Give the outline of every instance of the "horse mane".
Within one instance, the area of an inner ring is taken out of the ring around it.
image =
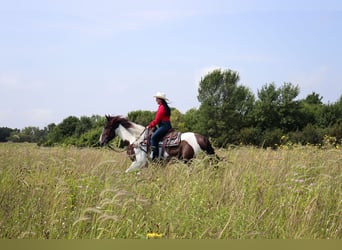
[[[117,126],[121,125],[125,128],[128,129],[133,127],[133,123],[128,120],[129,119],[125,117],[118,115],[120,116],[106,116],[107,120],[109,121],[112,126],[119,127]]]

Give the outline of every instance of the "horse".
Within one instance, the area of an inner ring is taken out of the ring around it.
[[[134,155],[129,155],[133,161],[129,168],[125,171],[126,173],[138,170],[145,166],[148,161],[148,145],[146,135],[148,133],[147,129],[143,126],[135,123],[122,116],[109,116],[105,115],[106,119],[102,133],[99,139],[99,145],[101,146],[108,145],[109,142],[117,136],[122,140],[129,143],[128,152],[131,151]],[[186,162],[190,160],[199,153],[204,151],[209,155],[215,155],[214,150],[208,138],[208,137],[192,132],[187,132],[183,133],[179,133],[180,137],[179,143],[170,147],[163,147],[161,158],[165,160],[168,160],[175,157]]]

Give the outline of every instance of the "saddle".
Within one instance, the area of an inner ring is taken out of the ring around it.
[[[181,138],[181,132],[179,132],[173,129],[170,129],[167,133],[159,143],[159,145],[161,145],[167,147],[171,147],[178,146],[180,144]]]
[[[164,137],[163,137],[161,141],[159,141],[159,148],[163,149],[162,150],[162,156],[166,148],[179,146],[179,145],[181,141],[181,132],[179,132],[171,128]],[[143,144],[147,146],[148,149],[150,146],[150,142],[153,131],[151,130],[144,139]]]

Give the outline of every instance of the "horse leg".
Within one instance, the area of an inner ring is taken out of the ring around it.
[[[135,153],[135,157],[136,159],[125,172],[126,173],[138,170],[145,166],[147,162],[147,155],[144,151],[139,148],[136,148],[134,149]]]
[[[179,147],[179,155],[182,160],[186,163],[191,159],[193,158],[195,153],[193,149],[186,141],[182,141]]]

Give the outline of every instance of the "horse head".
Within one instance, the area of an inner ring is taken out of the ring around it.
[[[123,141],[127,141],[131,143],[136,140],[139,135],[144,129],[144,127],[140,125],[134,123],[130,121],[126,118],[121,116],[109,116],[105,115],[106,120],[102,133],[99,139],[99,144],[102,146],[108,144],[115,136],[119,136]]]
[[[99,143],[102,147],[103,146],[109,143],[115,136],[115,131],[118,126],[119,125],[115,126],[116,125],[114,120],[115,117],[108,116],[106,115],[105,117],[106,119],[103,130],[99,139]]]

